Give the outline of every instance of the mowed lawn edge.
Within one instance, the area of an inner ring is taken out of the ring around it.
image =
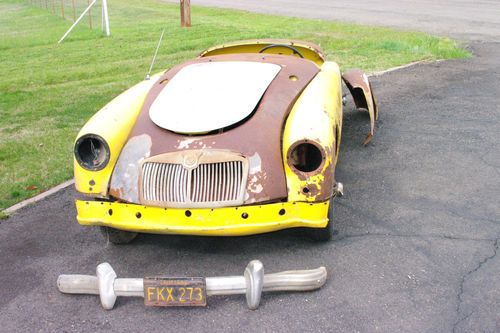
[[[162,29],[166,28],[165,38],[156,61],[155,71],[165,69],[192,57],[211,46],[229,41],[259,38],[283,38],[307,40],[319,44],[326,52],[328,59],[337,61],[343,70],[357,67],[369,72],[378,71],[420,60],[430,60],[469,57],[470,53],[460,47],[455,41],[416,32],[398,31],[393,29],[316,20],[250,13],[245,11],[199,7],[192,7],[192,28],[184,29],[179,27],[179,5],[153,0],[123,0],[110,2],[109,7],[112,37],[102,37],[98,16],[94,16],[94,30],[82,23],[60,46],[56,43],[72,23],[43,8],[32,6],[26,0],[4,0],[0,5],[0,111],[0,211],[22,200],[44,191],[72,177],[73,143],[76,135],[86,120],[114,97],[144,78]]]

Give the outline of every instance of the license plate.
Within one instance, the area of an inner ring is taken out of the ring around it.
[[[146,306],[206,306],[206,283],[205,278],[180,278],[158,277],[147,277],[143,279],[144,291],[144,302]]]

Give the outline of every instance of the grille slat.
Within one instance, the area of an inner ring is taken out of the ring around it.
[[[220,195],[220,196],[224,198],[227,197],[227,193],[225,193],[225,190],[227,177],[223,177],[221,176]],[[227,163],[221,165],[221,173],[222,175],[227,174]]]
[[[159,184],[159,188],[161,188],[161,184],[163,183],[163,176],[165,169],[164,165],[160,165],[158,173],[158,178],[157,183]],[[161,200],[165,200],[161,197],[164,195],[163,191],[159,191],[158,194],[157,194],[160,199]]]
[[[233,193],[236,194],[237,192],[237,184],[239,181],[240,175],[239,170],[240,169],[236,168],[235,184],[235,186],[233,188]]]
[[[217,191],[218,174],[217,173],[218,165],[216,164],[211,164],[213,167],[213,173],[212,171],[213,179],[213,185],[211,186],[212,194],[210,198],[210,201],[217,201],[216,197]]]
[[[205,165],[200,165],[199,167],[201,176],[200,191],[200,198],[196,201],[203,202],[205,197],[206,197],[206,190],[207,188],[206,184],[208,180],[207,177],[207,166]]]
[[[162,188],[167,188],[168,173],[168,169],[166,165],[163,165],[163,178],[161,184],[162,184]],[[162,194],[161,201],[167,201],[167,194],[165,191],[161,191]]]
[[[206,200],[207,196],[207,188],[208,190],[207,182],[211,181],[208,178],[208,165],[203,164],[203,165],[198,166],[203,170],[203,176],[201,184],[201,188],[200,190],[201,196],[199,201],[202,202]]]
[[[179,183],[182,185],[178,188],[180,189],[179,193],[181,201],[182,202],[184,202],[186,197],[185,188],[187,184],[188,180],[185,176],[185,169],[182,167],[180,167],[180,176]]]
[[[213,201],[219,201],[218,193],[220,188],[219,179],[219,164],[214,164],[214,167],[215,171],[214,170],[215,177],[214,186],[212,187],[214,192],[213,199]]]
[[[170,167],[169,185],[167,189],[168,189],[169,199],[169,201],[173,202],[177,202],[175,200],[174,186],[175,188],[175,178],[174,180],[175,174],[175,166],[173,163]]]
[[[191,192],[194,193],[195,199],[195,201],[199,200],[199,198],[200,192],[199,194],[200,186],[200,178],[199,173],[200,175],[200,170],[201,169],[197,168],[193,171],[194,184],[195,184],[194,190]]]
[[[170,187],[171,187],[172,177],[172,169],[171,165],[165,165],[165,166],[167,170],[167,183],[165,188],[166,202],[170,202],[172,201]],[[150,199],[153,200],[155,199]]]
[[[229,174],[230,174],[229,180],[230,178],[229,183],[228,192],[231,197],[232,197],[233,193],[232,189],[234,181],[234,162],[230,162],[229,165],[230,170]]]
[[[156,184],[155,190],[155,194],[158,198],[160,195],[160,189],[161,187],[159,185],[160,177],[157,177],[155,182]],[[155,169],[155,174],[159,174],[162,168],[162,165],[157,165]]]
[[[210,195],[210,189],[212,180],[211,165],[205,165],[204,168],[205,177],[204,192],[203,190],[204,195],[202,200],[200,201],[202,202],[207,202]]]
[[[150,166],[149,164],[145,164],[143,167],[143,179],[144,177],[142,184],[142,193],[143,193],[145,197],[148,192],[147,183],[148,185],[147,179],[149,179],[149,172]]]
[[[178,186],[174,186],[173,190],[175,202],[179,202],[180,201],[179,198],[180,198],[179,194],[180,186],[183,184],[179,184],[179,183],[180,166],[176,165],[175,168],[174,179],[173,183]]]
[[[205,163],[199,164],[197,168],[190,170],[184,168],[181,164],[153,162],[144,162],[142,169],[142,198],[145,202],[167,207],[168,206],[176,207],[193,205],[195,207],[215,207],[220,205],[241,204],[243,201],[243,193],[242,189],[244,177],[244,165],[243,161],[224,161],[226,162]]]

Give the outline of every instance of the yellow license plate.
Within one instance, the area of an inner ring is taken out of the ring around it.
[[[143,279],[144,291],[144,302],[146,306],[206,306],[206,283],[205,278],[180,278],[158,277],[147,277]]]

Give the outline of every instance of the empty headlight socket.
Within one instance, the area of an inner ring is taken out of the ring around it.
[[[304,139],[296,142],[289,148],[287,156],[287,162],[291,169],[302,178],[306,178],[320,172],[324,165],[326,159],[323,147],[313,140]],[[303,190],[304,193],[309,193],[309,190],[306,186]]]
[[[110,161],[110,150],[107,142],[101,136],[94,134],[85,134],[76,141],[74,148],[74,155],[79,165],[83,168],[90,171],[98,171],[104,169]]]

